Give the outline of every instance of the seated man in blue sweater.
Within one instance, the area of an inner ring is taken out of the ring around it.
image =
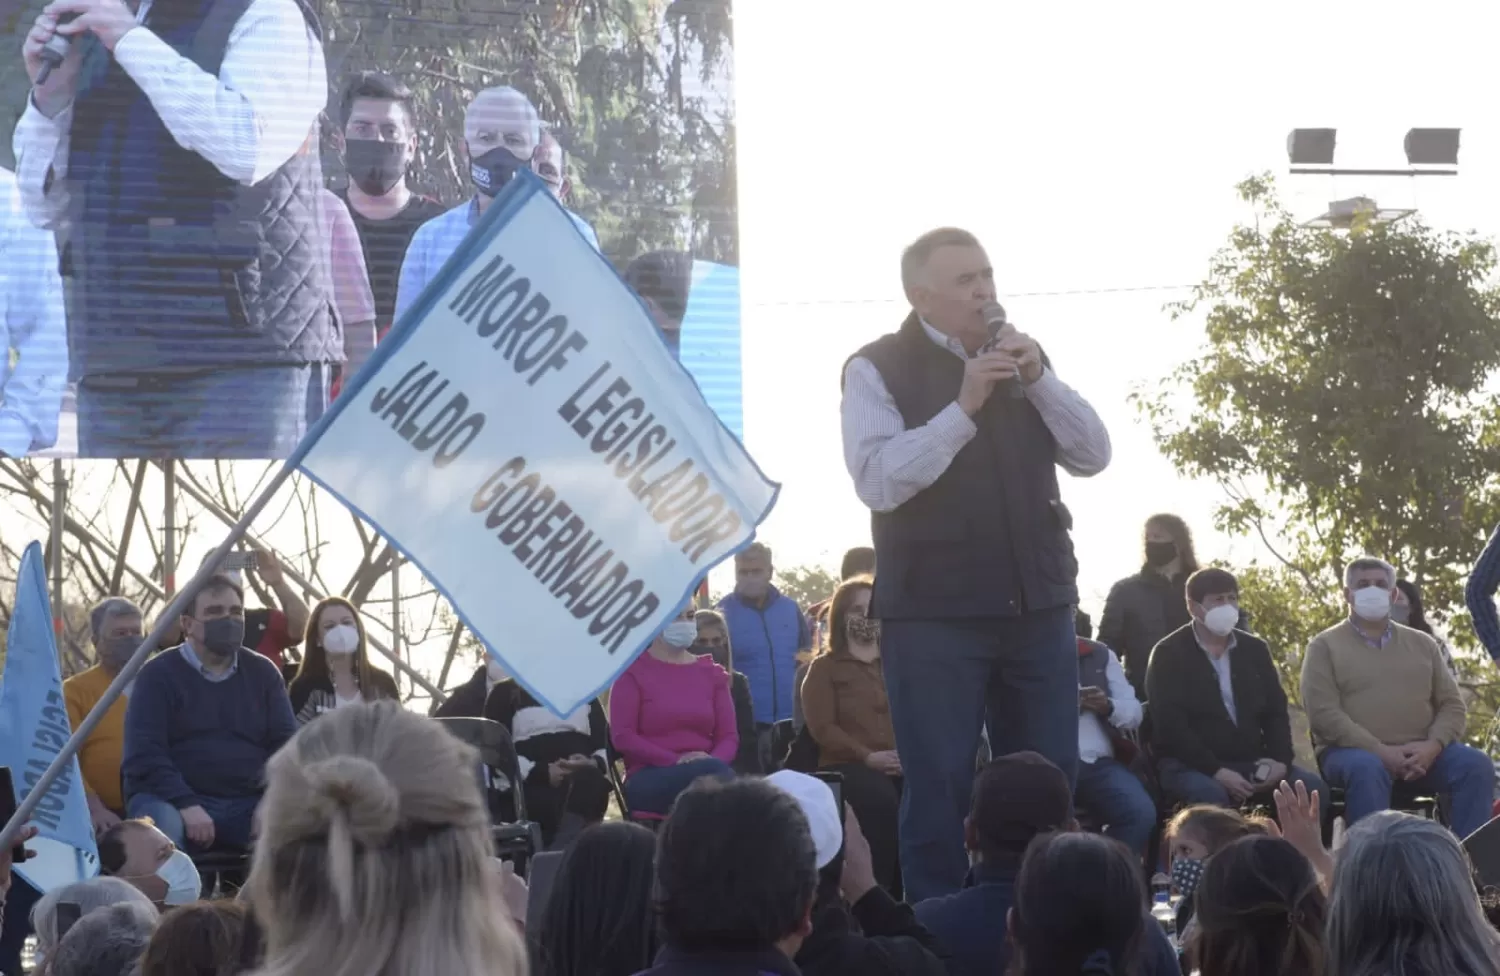
[[[917,919],[947,950],[949,976],[979,976],[1006,972],[1009,961],[1007,915],[1012,906],[1017,875],[1028,844],[1041,833],[1076,830],[1069,780],[1060,769],[1035,752],[1020,752],[993,760],[979,773],[974,782],[970,813],[963,826],[971,856],[978,855],[964,889],[956,894],[925,900],[914,906]],[[1145,976],[1181,976],[1175,950],[1156,920],[1147,916],[1139,972]]]
[[[195,849],[249,847],[253,820],[263,789],[264,769],[269,758],[297,732],[297,725],[282,677],[274,663],[244,646],[243,590],[227,576],[214,576],[198,592],[181,618],[185,643],[158,655],[142,667],[133,685],[126,713],[122,772],[129,818],[149,817],[173,843]]]

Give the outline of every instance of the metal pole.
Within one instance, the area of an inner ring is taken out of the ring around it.
[[[402,600],[400,581],[400,571],[404,561],[398,552],[393,559],[391,578],[392,612],[392,651],[396,658],[404,661],[403,638]],[[398,698],[400,694],[400,671],[396,676]]]
[[[53,784],[69,766],[81,746],[92,734],[110,708],[135,678],[140,669],[174,621],[178,620],[193,595],[213,575],[214,569],[245,533],[249,525],[265,507],[274,493],[288,480],[295,469],[289,462],[277,473],[231,527],[225,539],[194,575],[189,584],[176,594],[132,656],[32,788],[0,832],[0,850],[11,848],[21,828],[30,818]]]
[[[367,632],[367,644],[390,661],[419,687],[426,691],[439,703],[448,697],[424,676],[409,665],[372,635]],[[190,480],[184,480],[180,486],[183,492],[204,508],[208,513],[230,526],[236,524],[234,517],[207,495],[199,490]],[[293,567],[282,562],[284,575],[296,585],[308,593],[320,593],[319,589]],[[243,536],[251,545],[269,551],[273,550],[247,531]]]
[[[439,676],[437,684],[444,689],[447,685],[450,672],[460,646],[464,629],[463,621],[455,621],[455,625]],[[435,700],[431,705],[430,713],[435,712],[441,702]]]
[[[126,520],[121,534],[118,554],[115,558],[108,595],[119,595],[134,525],[140,509],[141,495],[147,469],[145,460],[137,461],[137,467],[132,478],[130,499],[127,508]]]
[[[54,459],[52,466],[53,509],[50,521],[50,542],[52,570],[52,591],[51,595],[54,633],[61,667],[65,659],[64,652],[63,570],[64,548],[64,514],[66,506],[67,483],[62,460]]]
[[[174,596],[176,589],[175,579],[176,561],[176,531],[175,508],[176,482],[175,461],[170,459],[161,462],[164,478],[163,576],[164,589],[168,597]]]

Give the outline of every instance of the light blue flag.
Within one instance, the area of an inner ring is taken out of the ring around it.
[[[63,748],[72,733],[64,699],[42,552],[39,544],[32,541],[23,554],[18,575],[15,602],[7,636],[6,659],[0,686],[0,764],[10,768],[18,805]],[[14,868],[31,886],[44,893],[99,874],[97,850],[81,774],[75,757],[67,771],[54,782],[30,821],[39,828],[39,836],[27,845],[36,855]]]
[[[739,439],[743,437],[741,312],[738,268],[704,261],[694,261],[691,288],[681,331],[679,356],[683,366],[694,378],[708,404],[726,427]]]
[[[779,487],[764,475],[685,367],[669,349],[643,304],[581,233],[539,180],[524,172],[501,192],[483,218],[289,460],[406,552],[517,681],[555,714],[566,715],[604,690],[678,613],[713,566],[748,544],[774,504]],[[738,321],[736,275],[695,284],[693,298]]]

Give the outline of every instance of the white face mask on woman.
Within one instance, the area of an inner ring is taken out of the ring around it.
[[[324,633],[322,640],[323,647],[329,654],[340,655],[350,655],[355,653],[359,646],[359,632],[354,626],[346,624],[339,624]]]
[[[667,625],[662,632],[663,641],[672,647],[680,649],[690,647],[697,639],[697,624],[691,620],[675,620]]]

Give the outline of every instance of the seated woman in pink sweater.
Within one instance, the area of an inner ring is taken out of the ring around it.
[[[609,705],[612,740],[626,764],[625,800],[632,812],[666,815],[678,795],[696,780],[708,776],[731,778],[734,774],[730,766],[739,746],[728,673],[708,656],[698,657],[690,649],[698,634],[691,606],[656,637],[645,652],[618,678],[611,691]]]

